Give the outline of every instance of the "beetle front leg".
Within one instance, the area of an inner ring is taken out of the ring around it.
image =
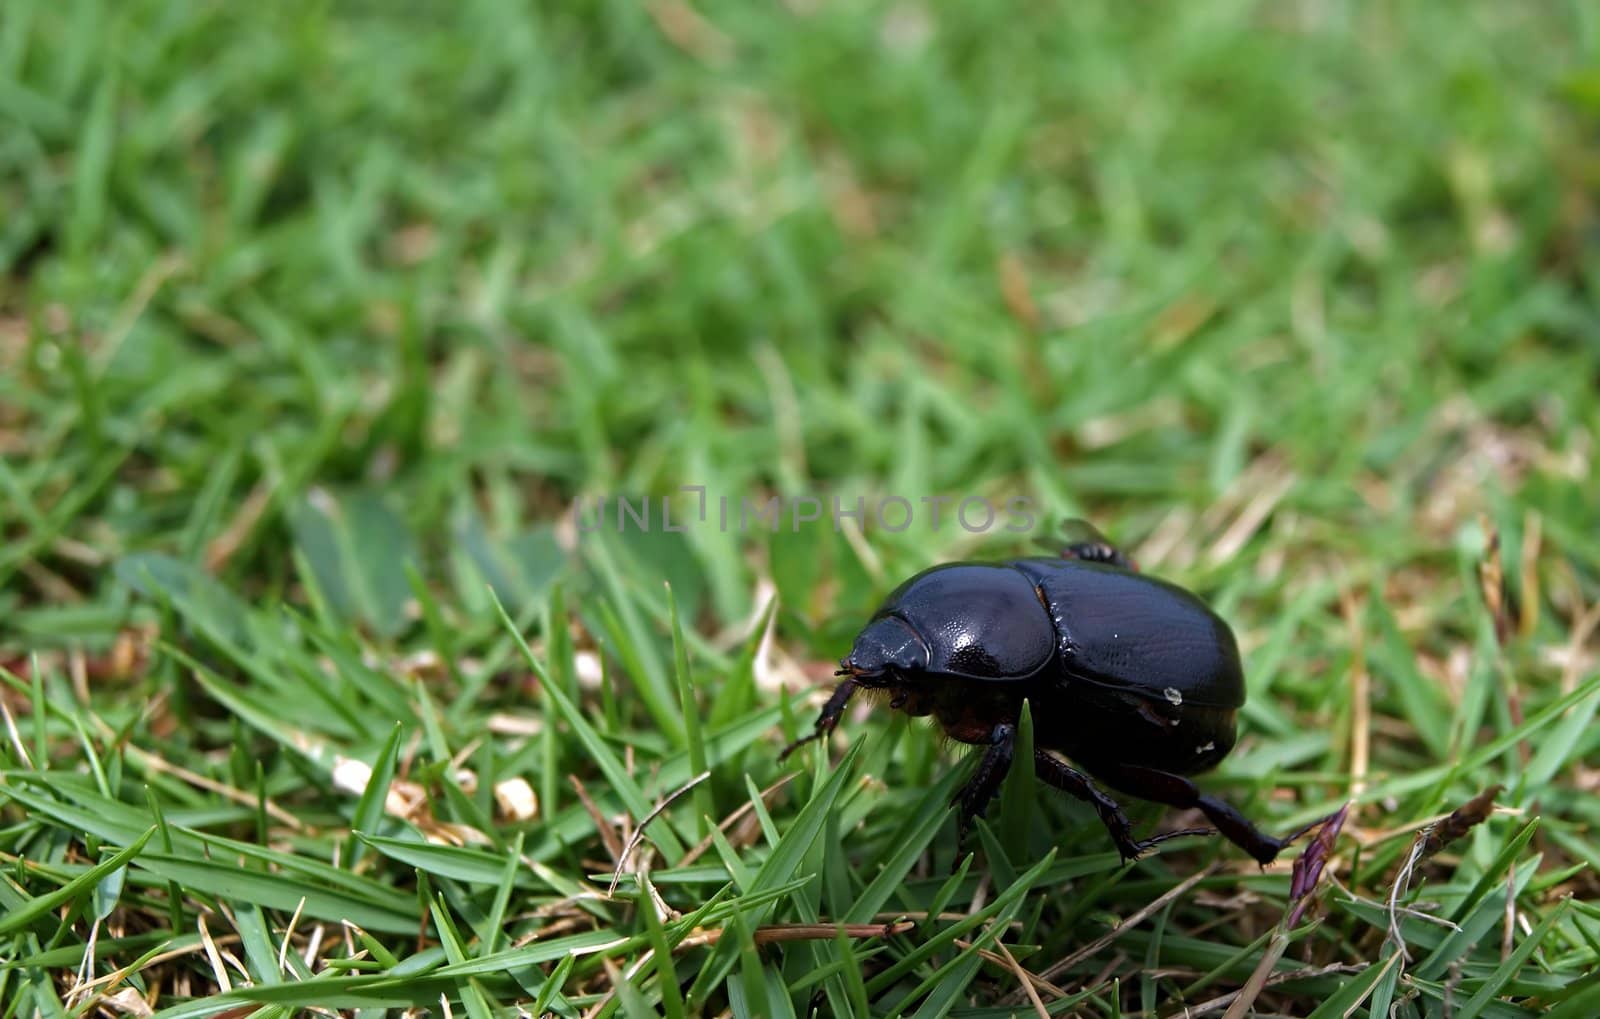
[[[809,742],[829,735],[836,726],[857,686],[853,679],[845,679],[834,691],[824,706],[812,732],[791,743],[781,751],[778,760],[782,761],[797,748]]]
[[[991,741],[971,779],[957,793],[954,800],[959,803],[958,824],[958,849],[965,840],[972,818],[984,816],[987,805],[997,792],[1012,763],[1016,727],[1009,723],[1002,723],[995,726],[991,734]]]
[[[1141,798],[1179,808],[1199,809],[1224,837],[1241,848],[1263,866],[1271,863],[1283,849],[1321,821],[1315,822],[1281,839],[1266,835],[1228,802],[1201,792],[1193,782],[1181,776],[1160,770],[1120,764],[1102,765],[1090,765],[1091,772],[1116,788]]]
[[[1134,840],[1132,833],[1132,826],[1117,801],[1100,789],[1085,775],[1041,749],[1035,751],[1035,771],[1040,780],[1093,806],[1110,835],[1124,862],[1135,860],[1163,841],[1190,834],[1214,834],[1210,829],[1185,829],[1161,834],[1144,841]]]

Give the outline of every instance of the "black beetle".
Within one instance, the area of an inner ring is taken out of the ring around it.
[[[1015,729],[1025,697],[1031,704],[1038,778],[1093,805],[1124,859],[1133,859],[1165,839],[1210,829],[1184,830],[1137,842],[1119,804],[1091,781],[1090,775],[1130,795],[1180,808],[1198,808],[1219,832],[1265,866],[1308,827],[1282,840],[1266,835],[1226,802],[1201,792],[1187,777],[1216,765],[1235,745],[1237,711],[1246,699],[1240,658],[1231,628],[1196,596],[1172,584],[1141,574],[1126,556],[1081,522],[1090,537],[1063,548],[1059,556],[940,565],[915,575],[892,592],[856,639],[836,675],[846,676],[823,707],[813,731],[782,752],[831,733],[856,690],[887,693],[892,707],[914,716],[933,716],[950,739],[987,748],[972,777],[958,795],[962,836],[973,816],[981,816],[1012,762]],[[1089,773],[1078,772],[1048,750],[1068,755]]]

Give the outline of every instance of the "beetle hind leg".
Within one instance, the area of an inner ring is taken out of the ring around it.
[[[1035,750],[1035,771],[1040,780],[1093,806],[1110,835],[1124,862],[1138,859],[1161,842],[1185,835],[1213,833],[1211,829],[1186,829],[1160,834],[1143,841],[1134,839],[1130,822],[1117,801],[1096,786],[1090,778],[1043,750]]]
[[[1119,549],[1106,544],[1086,542],[1069,545],[1061,549],[1060,558],[1105,563],[1129,570],[1137,570],[1133,560]]]
[[[1062,535],[1069,540],[1059,548],[1060,558],[1104,563],[1137,572],[1138,567],[1132,558],[1115,545],[1090,523],[1080,519],[1070,519],[1061,524]]]
[[[1224,837],[1241,848],[1263,866],[1271,863],[1283,849],[1321,821],[1314,822],[1284,838],[1275,838],[1261,831],[1235,807],[1223,800],[1203,793],[1187,778],[1160,770],[1120,764],[1090,765],[1091,772],[1119,790],[1144,799],[1174,807],[1200,810]]]

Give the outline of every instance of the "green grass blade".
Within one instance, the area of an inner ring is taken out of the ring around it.
[[[35,897],[18,907],[10,910],[0,919],[0,937],[31,923],[62,904],[86,894],[92,895],[102,880],[120,870],[137,857],[157,829],[152,826],[129,845],[52,892]]]

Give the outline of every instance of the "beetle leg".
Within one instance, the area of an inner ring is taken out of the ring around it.
[[[1100,531],[1087,521],[1079,519],[1071,519],[1062,522],[1063,536],[1076,537],[1060,548],[1059,554],[1061,558],[1105,563],[1136,572],[1138,568],[1133,559],[1108,540]]]
[[[1134,840],[1130,822],[1117,802],[1094,784],[1088,777],[1041,749],[1035,751],[1035,771],[1040,780],[1093,806],[1110,835],[1124,862],[1137,859],[1150,849],[1168,839],[1191,834],[1211,834],[1211,829],[1187,829],[1161,834],[1144,841]]]
[[[1108,543],[1096,541],[1087,541],[1066,545],[1060,552],[1061,558],[1105,563],[1129,570],[1137,571],[1137,566],[1133,559],[1116,547]]]
[[[1274,838],[1258,829],[1234,807],[1225,801],[1203,793],[1187,778],[1160,770],[1120,764],[1100,765],[1090,765],[1090,771],[1118,789],[1141,798],[1179,808],[1199,809],[1224,837],[1244,850],[1262,866],[1271,863],[1284,848],[1319,822],[1315,822],[1284,838]]]
[[[781,761],[797,748],[809,742],[826,736],[831,733],[836,726],[851,696],[857,688],[853,679],[845,679],[835,689],[823,708],[814,726],[814,731],[798,739],[783,749],[778,758]]]
[[[1012,763],[1015,734],[1015,726],[1009,723],[995,725],[991,735],[991,741],[971,779],[957,793],[955,799],[959,803],[958,824],[958,848],[964,842],[973,818],[984,816],[988,803],[997,792]]]

